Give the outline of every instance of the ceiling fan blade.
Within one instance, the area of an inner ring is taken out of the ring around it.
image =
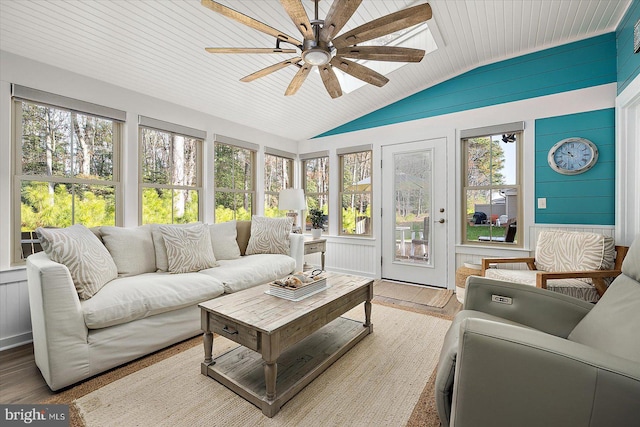
[[[333,44],[337,49],[348,46],[351,46],[389,34],[412,26],[431,19],[432,15],[430,4],[426,3],[415,6],[390,14],[369,22],[341,35],[333,40]]]
[[[314,32],[305,9],[300,0],[280,0],[280,2],[283,7],[303,36],[307,40],[313,40],[315,37]]]
[[[331,97],[334,99],[339,97],[343,94],[337,77],[330,63],[318,67],[321,77],[326,89]]]
[[[388,46],[357,46],[342,48],[337,50],[336,57],[345,57],[357,59],[383,61],[398,62],[420,62],[425,55],[425,51],[420,49]]]
[[[265,76],[288,66],[293,65],[302,60],[302,57],[296,57],[285,61],[275,64],[253,73],[240,79],[240,81],[245,82],[250,82],[259,78]]]
[[[342,58],[334,57],[331,62],[332,66],[337,68],[348,74],[365,82],[380,87],[384,86],[389,80],[387,77],[369,68],[355,62]]]
[[[302,42],[282,32],[255,19],[236,11],[233,9],[211,0],[201,0],[202,5],[218,13],[245,25],[262,32],[275,37],[281,41],[290,43],[301,47]]]
[[[285,93],[285,96],[290,96],[295,94],[301,86],[306,79],[312,67],[311,65],[305,63],[298,71],[292,80]]]
[[[295,53],[298,51],[295,49],[285,49],[263,48],[205,48],[206,51],[213,54],[266,54],[289,53]]]
[[[334,0],[334,1],[324,21],[324,25],[320,32],[320,40],[327,43],[341,30],[355,12],[363,0]]]

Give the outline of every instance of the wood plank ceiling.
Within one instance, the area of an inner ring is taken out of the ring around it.
[[[297,68],[289,67],[250,83],[242,83],[238,79],[258,70],[297,55],[213,55],[205,52],[204,47],[274,47],[274,38],[232,21],[201,6],[199,0],[49,0],[0,0],[0,49],[255,128],[294,140],[303,140],[333,128],[412,94],[482,65],[614,31],[632,0],[430,0],[434,18],[429,21],[439,48],[425,57],[421,63],[407,65],[389,74],[390,81],[383,89],[368,85],[332,101],[326,92],[318,74],[312,73],[295,96],[289,97],[283,95]],[[300,35],[277,0],[234,1],[222,0],[220,2],[295,37]],[[424,1],[364,0],[342,32],[384,15]],[[319,6],[320,19],[326,15],[333,0],[323,0]],[[313,16],[313,1],[303,0],[309,16]]]

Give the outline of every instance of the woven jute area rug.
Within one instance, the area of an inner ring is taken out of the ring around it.
[[[451,322],[445,318],[374,304],[372,314],[374,332],[348,352],[286,404],[274,418],[268,418],[257,408],[212,379],[200,374],[200,363],[203,357],[203,351],[198,338],[181,344],[186,349],[138,370],[130,366],[131,373],[111,382],[106,378],[89,393],[90,382],[115,374],[116,370],[75,387],[50,399],[50,403],[71,403],[72,425],[97,426],[369,426],[439,426],[433,395],[434,372],[444,337]],[[217,335],[214,341],[214,355],[221,354],[238,345]],[[364,309],[360,305],[344,316],[357,320],[364,320]],[[84,386],[84,391],[77,390]]]

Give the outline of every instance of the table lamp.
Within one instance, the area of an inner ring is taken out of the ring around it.
[[[293,217],[293,230],[297,229],[296,223],[297,211],[306,210],[306,203],[304,191],[301,189],[288,188],[280,191],[278,208],[281,210],[289,210],[287,216]]]

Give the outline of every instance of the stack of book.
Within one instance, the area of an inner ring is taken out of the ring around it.
[[[269,288],[265,293],[281,298],[293,301],[298,301],[308,297],[324,290],[328,287],[327,284],[326,278],[322,277],[314,277],[311,282],[303,283],[292,283],[286,279],[280,280],[270,284]]]

